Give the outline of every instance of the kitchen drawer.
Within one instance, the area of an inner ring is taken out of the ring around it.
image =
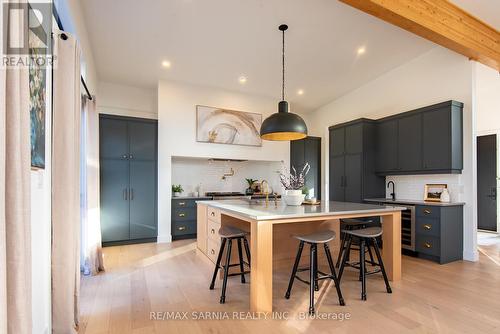
[[[220,237],[218,233],[218,231],[221,225],[218,223],[214,221],[210,220],[208,220],[207,234],[208,238],[212,239],[216,241],[220,241]]]
[[[419,217],[438,218],[439,220],[440,216],[440,207],[436,206],[425,206],[420,205],[416,206],[416,216]]]
[[[174,209],[172,212],[172,221],[182,221],[195,220],[197,219],[197,215],[196,208],[192,207],[193,208],[182,208]]]
[[[418,217],[416,220],[416,234],[424,236],[431,236],[440,237],[440,220],[435,218],[428,218]]]
[[[177,236],[191,234],[196,234],[196,229],[197,225],[196,221],[175,221],[177,222],[173,222],[172,228],[173,226],[172,234],[173,236]]]
[[[209,206],[207,211],[208,213],[208,219],[219,223],[221,222],[221,215],[220,210],[217,209]]]
[[[172,199],[172,207],[173,209],[178,208],[192,208],[196,207],[196,200],[194,199]]]
[[[207,254],[210,259],[215,263],[216,263],[220,247],[220,242],[215,241],[211,239],[208,239],[207,242]]]
[[[428,236],[417,235],[416,248],[417,252],[423,253],[424,254],[431,255],[439,257],[440,255],[440,240],[438,237]]]

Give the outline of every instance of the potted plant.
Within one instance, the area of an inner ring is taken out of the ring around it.
[[[305,177],[310,170],[310,166],[307,162],[299,173],[293,165],[290,173],[285,172],[280,174],[280,181],[285,190],[284,199],[287,205],[301,205],[305,198],[305,194],[303,194],[303,189],[305,185]]]
[[[247,178],[245,179],[248,184],[248,187],[245,192],[246,195],[253,195],[254,191],[252,187],[253,185],[257,180],[255,180],[251,178]]]
[[[178,185],[172,185],[172,192],[174,197],[179,197],[184,190],[183,189],[181,185],[180,184]]]

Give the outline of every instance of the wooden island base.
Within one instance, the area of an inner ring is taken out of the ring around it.
[[[212,207],[202,203],[198,203],[198,248],[215,263],[220,244],[220,239],[217,234],[218,228],[228,225],[237,227],[250,233],[251,260],[250,287],[250,310],[256,312],[272,312],[273,308],[272,298],[273,284],[273,267],[290,265],[290,271],[298,246],[298,242],[292,235],[297,234],[302,234],[324,229],[336,231],[337,237],[331,244],[331,249],[338,255],[340,244],[340,219],[380,216],[382,221],[383,235],[383,245],[382,256],[389,280],[396,281],[401,279],[401,210],[378,212],[371,212],[367,211],[357,214],[350,214],[342,215],[336,214],[313,217],[291,218],[264,220],[255,220],[223,209]],[[325,261],[323,252],[318,252],[319,261]],[[233,253],[231,259],[237,259],[237,253]],[[309,260],[304,258],[304,264]],[[303,257],[308,256],[305,251]]]

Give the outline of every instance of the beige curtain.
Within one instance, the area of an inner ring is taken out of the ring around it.
[[[53,333],[60,334],[76,333],[78,326],[78,305],[80,274],[80,119],[81,115],[80,84],[80,51],[75,38],[65,32],[54,32],[54,53],[56,57],[53,81],[53,122],[52,189],[52,327]]]
[[[100,222],[99,179],[99,118],[96,109],[95,97],[91,100],[84,96],[82,100],[81,150],[81,222],[81,269],[84,275],[95,275],[100,271],[104,271]]]
[[[30,129],[29,106],[29,78],[27,69],[19,67],[10,69],[0,68],[0,333],[18,334],[31,333],[32,329],[31,288],[31,278],[30,189]],[[9,30],[9,36],[13,39],[21,39],[26,21],[7,18]]]

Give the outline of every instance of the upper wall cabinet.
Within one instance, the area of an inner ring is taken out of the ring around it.
[[[377,123],[377,173],[381,175],[462,173],[463,165],[463,145],[462,134],[463,130],[462,117],[463,104],[455,101],[449,101],[381,119]]]

